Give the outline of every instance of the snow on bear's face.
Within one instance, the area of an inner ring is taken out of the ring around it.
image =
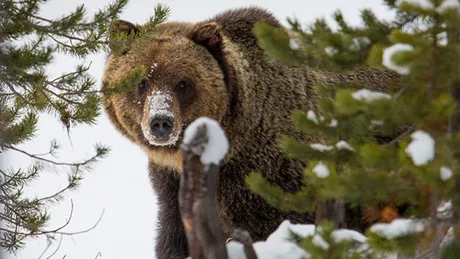
[[[157,32],[152,40],[135,47],[121,55],[111,54],[107,61],[103,79],[105,87],[116,84],[132,73],[137,67],[142,66],[147,72],[142,81],[126,92],[108,95],[103,98],[104,108],[111,121],[121,133],[145,149],[151,158],[163,160],[167,165],[168,156],[179,153],[178,147],[180,146],[185,128],[198,117],[205,116],[220,121],[226,112],[229,101],[224,75],[217,61],[205,47],[194,42],[188,35],[190,25],[175,23],[158,26]]]

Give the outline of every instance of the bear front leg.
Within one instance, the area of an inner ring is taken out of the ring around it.
[[[179,211],[178,206],[173,206],[176,208],[169,207],[169,209],[167,204],[163,204],[160,208],[158,219],[158,224],[156,245],[155,246],[156,258],[161,259],[185,259],[188,255],[188,249],[186,236],[184,230],[181,219]]]
[[[188,245],[179,209],[178,195],[179,189],[180,177],[178,173],[173,171],[173,170],[150,163],[149,166],[150,178],[155,192],[157,196],[159,210],[157,228],[157,236],[155,244],[155,248],[156,258],[161,259],[185,259],[188,255]]]

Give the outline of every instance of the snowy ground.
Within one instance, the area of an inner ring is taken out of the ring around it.
[[[290,241],[292,232],[301,237],[313,237],[312,241],[315,246],[323,250],[327,251],[330,246],[317,232],[317,227],[314,225],[293,224],[288,221],[284,221],[272,235],[265,241],[257,242],[253,244],[254,249],[259,259],[291,259],[310,258],[311,256],[304,250]],[[378,235],[387,239],[392,239],[413,233],[423,231],[425,227],[424,221],[408,219],[396,219],[389,223],[379,223],[372,226],[370,230]],[[368,249],[367,238],[359,232],[347,229],[337,229],[332,234],[334,244],[346,241],[350,241],[357,244],[357,251],[364,251]],[[246,259],[242,243],[232,241],[227,244],[229,259]],[[452,240],[452,232],[444,238],[441,247]],[[388,255],[380,255],[386,259],[394,259],[398,257],[392,253]]]

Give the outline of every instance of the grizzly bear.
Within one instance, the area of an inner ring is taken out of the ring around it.
[[[294,223],[314,223],[314,215],[281,211],[269,205],[246,187],[245,178],[253,170],[261,172],[267,181],[280,187],[287,192],[295,192],[304,185],[302,174],[305,163],[288,158],[277,148],[277,139],[283,135],[290,135],[302,141],[313,141],[295,130],[290,117],[294,110],[316,110],[318,97],[312,86],[318,82],[342,83],[347,82],[358,82],[371,85],[373,89],[383,89],[394,78],[393,74],[369,69],[362,69],[346,74],[321,73],[302,66],[281,64],[269,58],[259,46],[252,30],[255,23],[262,20],[274,27],[283,28],[279,21],[265,9],[250,7],[223,12],[210,19],[199,23],[167,22],[158,25],[150,39],[118,55],[109,54],[103,78],[105,88],[120,81],[140,65],[149,69],[148,75],[137,85],[132,85],[132,90],[121,94],[108,95],[103,98],[104,110],[114,125],[122,134],[144,149],[149,159],[149,175],[158,199],[159,210],[157,238],[155,247],[157,258],[185,258],[188,254],[187,243],[178,207],[178,193],[182,162],[180,147],[185,127],[199,117],[209,117],[219,122],[229,140],[230,148],[220,167],[216,198],[220,219],[225,233],[229,238],[235,228],[247,230],[255,241],[266,239],[285,218]],[[347,209],[346,222],[349,228],[362,230],[363,224],[358,211]],[[132,35],[139,31],[140,26],[124,21],[117,21],[114,31]]]

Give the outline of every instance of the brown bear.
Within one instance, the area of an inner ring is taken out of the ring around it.
[[[381,90],[394,78],[394,74],[366,69],[339,75],[314,71],[302,66],[287,66],[274,61],[265,55],[252,32],[253,26],[257,21],[263,20],[272,26],[282,28],[280,22],[266,10],[254,7],[224,11],[211,19],[199,23],[167,22],[157,26],[157,30],[150,40],[134,47],[119,55],[110,54],[107,61],[103,79],[107,87],[120,81],[140,65],[149,69],[149,73],[139,85],[132,85],[132,91],[116,95],[109,95],[103,98],[103,106],[111,121],[122,134],[143,148],[149,157],[149,171],[152,184],[158,198],[159,209],[156,253],[158,258],[185,258],[187,254],[187,245],[178,206],[178,190],[182,164],[180,146],[184,130],[195,119],[204,116],[217,120],[223,128],[230,143],[229,152],[221,164],[216,196],[220,219],[226,234],[230,237],[235,228],[247,230],[255,241],[266,239],[285,218],[295,223],[313,223],[314,215],[281,211],[269,205],[260,197],[252,193],[245,184],[245,177],[253,170],[261,172],[270,183],[278,185],[287,192],[294,192],[304,185],[302,171],[305,165],[298,161],[286,157],[277,147],[277,139],[283,135],[290,135],[304,141],[310,141],[294,129],[290,116],[294,110],[315,110],[318,97],[312,87],[317,82],[360,82]],[[363,225],[358,211],[347,210],[346,221],[349,228],[361,230]],[[136,33],[140,27],[125,21],[117,21],[117,32]]]

